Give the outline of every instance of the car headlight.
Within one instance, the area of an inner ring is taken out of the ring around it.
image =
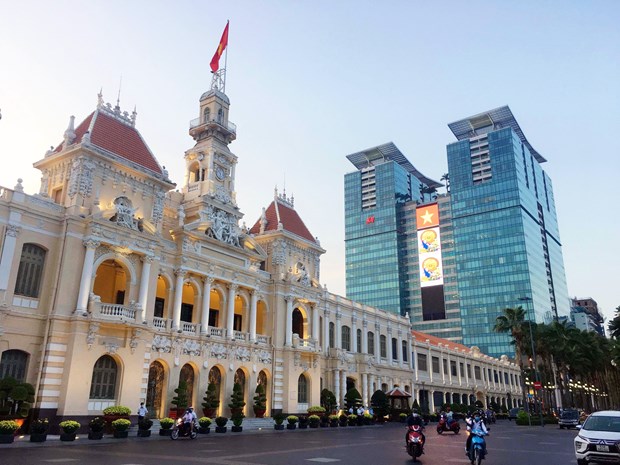
[[[587,449],[588,443],[589,442],[587,439],[580,435],[579,434],[575,440],[575,448],[577,452],[583,452]]]

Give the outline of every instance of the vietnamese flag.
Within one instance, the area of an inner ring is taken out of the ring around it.
[[[219,60],[223,53],[226,47],[228,42],[228,38],[229,22],[227,24],[224,30],[220,41],[217,49],[210,63],[210,65],[212,72],[216,72],[219,68]]]

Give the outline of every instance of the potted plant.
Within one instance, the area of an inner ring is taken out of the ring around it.
[[[18,423],[13,420],[4,420],[0,422],[0,444],[4,444],[13,443],[14,439],[14,434],[20,427]]]
[[[226,425],[228,421],[228,417],[218,416],[215,420],[216,426],[217,424],[215,431],[217,433],[226,433],[227,429]]]
[[[321,419],[322,418],[317,415],[310,415],[308,418],[308,420],[310,428],[318,428]]]
[[[231,429],[232,432],[242,432],[243,427],[241,426],[244,418],[246,416],[242,413],[236,413],[238,414],[233,415],[231,419],[232,419],[233,425]]]
[[[23,423],[23,419],[28,416],[31,406],[34,401],[34,388],[31,384],[18,382],[15,378],[10,377],[6,377],[0,380],[0,416],[21,417],[19,418],[14,418],[20,428]]]
[[[338,415],[334,414],[330,415],[329,416],[329,421],[330,427],[337,427],[339,423],[339,419]]]
[[[300,416],[299,417],[299,428],[302,429],[307,429],[309,421],[308,418],[308,416],[304,415]]]
[[[228,406],[231,410],[231,415],[233,416],[237,414],[241,414],[246,404],[244,400],[244,396],[241,385],[236,382],[233,387],[233,393],[232,391],[230,402]]]
[[[183,414],[183,413],[189,405],[189,402],[187,394],[187,384],[184,380],[180,380],[178,387],[173,391],[177,394],[172,398],[171,403],[175,406],[177,417],[180,418]]]
[[[150,430],[153,424],[153,421],[149,418],[145,417],[138,421],[138,427],[137,436],[140,437],[150,437],[151,435],[151,430]]]
[[[373,415],[369,413],[364,413],[363,417],[365,426],[366,425],[371,425],[373,422]]]
[[[299,419],[297,416],[293,415],[290,415],[286,418],[288,423],[286,426],[286,427],[288,430],[292,430],[296,429],[296,423],[297,423]]]
[[[348,423],[348,417],[347,415],[343,413],[338,418],[340,428],[341,427],[346,427]]]
[[[130,420],[125,419],[121,418],[116,420],[112,422],[113,434],[114,438],[128,438],[128,429],[131,424]]]
[[[256,418],[263,418],[266,412],[266,398],[265,389],[262,384],[258,384],[255,391],[255,395],[253,399],[254,403],[253,409],[255,414]]]
[[[216,416],[217,409],[220,403],[216,385],[212,383],[209,383],[203,399],[204,402],[202,403],[203,411],[204,415],[209,418],[212,418]]]
[[[45,419],[37,419],[33,421],[30,426],[30,442],[44,442],[47,437],[47,433],[49,425],[48,419],[44,418]]]
[[[162,436],[170,436],[171,434],[173,424],[174,426],[174,421],[172,418],[166,417],[160,420],[160,426],[159,435]]]
[[[325,415],[320,416],[320,427],[322,428],[329,427],[329,417],[327,414],[323,414]]]
[[[325,407],[326,412],[334,413],[337,403],[334,393],[327,389],[323,389],[321,392],[320,399],[321,406]]]
[[[320,406],[312,406],[307,409],[307,413],[310,415],[315,415],[320,416],[324,414],[325,414],[326,410],[324,407]]]
[[[403,423],[405,422],[408,415],[405,413],[400,413],[399,416],[399,422]]]
[[[212,422],[210,418],[203,416],[198,421],[199,425],[199,428],[198,432],[202,434],[209,434],[210,432],[210,426]]]
[[[104,419],[106,424],[106,433],[113,433],[112,422],[118,419],[123,419],[130,420],[131,410],[129,407],[118,405],[120,406],[112,406],[108,407],[103,410]]]
[[[371,405],[373,409],[378,422],[383,424],[385,421],[385,417],[389,412],[389,402],[385,393],[381,390],[377,390],[371,397]]]
[[[65,420],[59,424],[59,425],[63,432],[60,435],[60,441],[74,441],[76,437],[76,433],[78,429],[82,426],[77,421],[71,420]]]
[[[350,426],[356,426],[357,424],[358,416],[355,414],[349,414],[347,418],[348,424]]]
[[[281,413],[276,413],[278,414],[273,415],[274,423],[275,421],[274,430],[283,430],[284,428],[283,422],[286,417],[285,415]]]
[[[103,432],[105,425],[105,420],[101,417],[95,417],[89,422],[89,426],[88,439],[93,440],[99,440],[103,438]]]

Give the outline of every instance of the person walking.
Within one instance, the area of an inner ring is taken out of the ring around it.
[[[139,407],[137,411],[138,417],[138,421],[140,421],[144,419],[147,416],[148,412],[147,408],[144,406],[144,402],[141,402]]]

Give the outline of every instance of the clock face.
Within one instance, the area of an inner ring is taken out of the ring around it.
[[[222,180],[224,179],[226,174],[223,168],[219,167],[217,167],[215,171],[216,178],[221,181]]]

